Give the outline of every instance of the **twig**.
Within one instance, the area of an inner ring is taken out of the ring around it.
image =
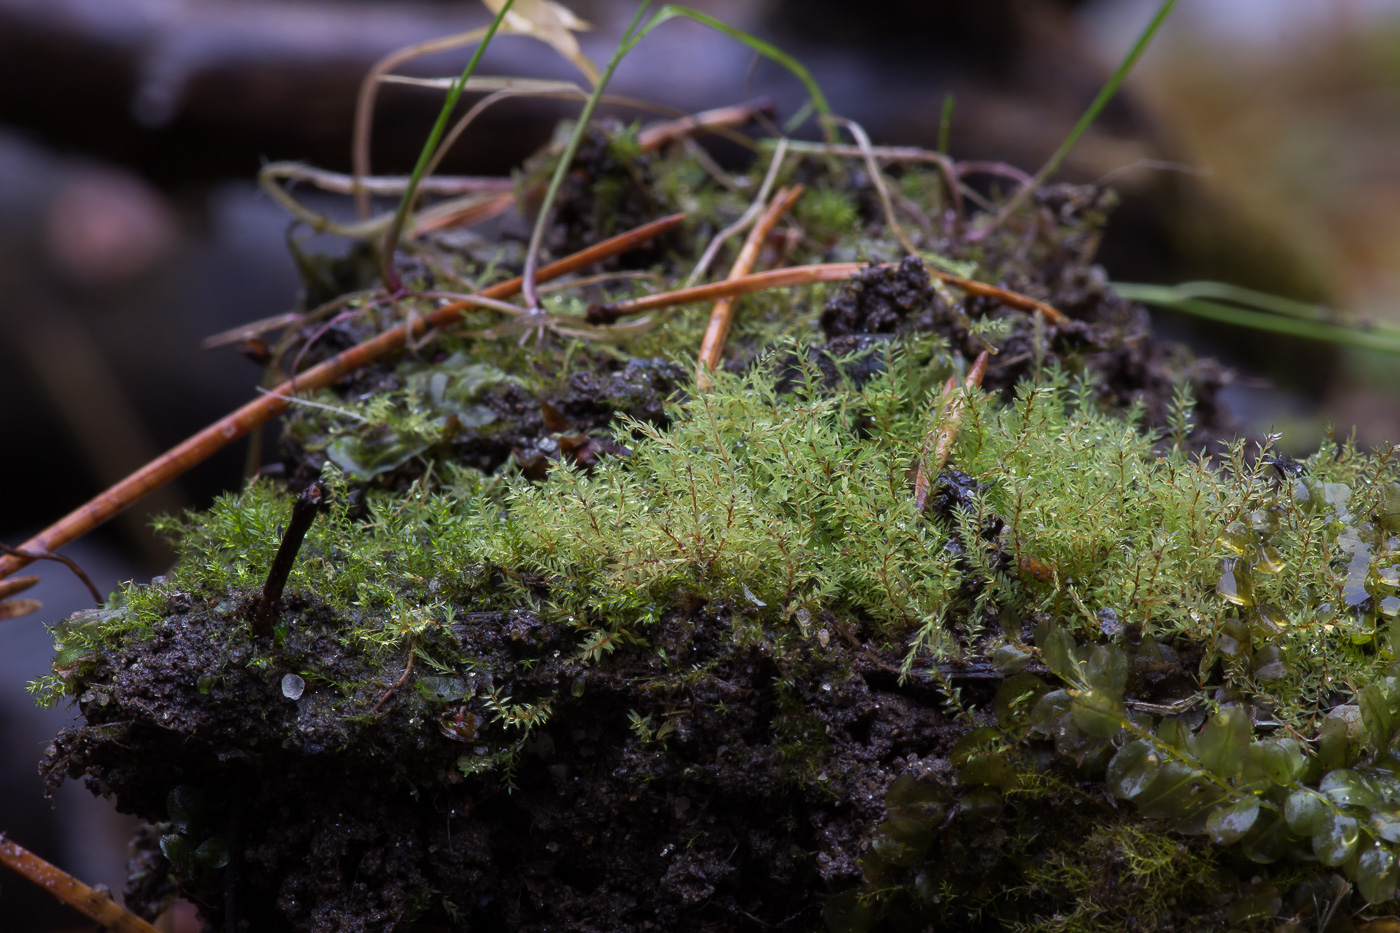
[[[325,500],[325,489],[318,483],[312,483],[302,492],[293,505],[291,516],[281,543],[270,568],[261,597],[252,615],[250,623],[254,635],[266,637],[273,635],[273,620],[279,608],[285,584],[305,535],[313,523],[316,514]]]
[[[942,414],[938,427],[930,437],[919,460],[916,473],[914,502],[917,510],[921,513],[925,511],[932,480],[945,466],[949,458],[959,430],[961,414],[964,406],[964,395],[958,392],[956,377],[950,376],[944,386],[939,398]],[[976,358],[963,384],[964,389],[980,387],[986,372],[989,354],[985,349]],[[932,446],[934,456],[929,461],[928,452]]]
[[[771,113],[774,109],[773,102],[766,96],[754,100],[701,112],[642,130],[638,136],[639,145],[644,152],[651,152],[673,141],[704,131],[743,126],[760,113]]]
[[[486,34],[484,27],[416,44],[391,52],[375,63],[362,81],[357,98],[353,125],[352,164],[357,215],[363,220],[370,215],[370,192],[360,187],[360,180],[369,175],[370,165],[370,142],[373,108],[381,75],[412,59],[437,52],[452,50],[479,40]]]
[[[99,924],[118,933],[160,933],[156,928],[115,901],[108,892],[91,887],[54,865],[39,857],[0,833],[0,862]]]
[[[707,246],[699,261],[686,280],[687,285],[692,285],[705,274],[722,244],[730,237],[741,231],[758,216],[776,179],[789,143],[787,137],[780,137],[766,173],[756,196],[746,211],[737,221],[715,235]]]
[[[473,303],[458,300],[389,330],[341,353],[271,389],[274,394],[263,395],[182,442],[40,532],[22,545],[26,551],[47,552],[80,537],[151,492],[290,407],[290,403],[278,397],[327,386],[344,376],[405,345],[406,341],[434,327],[450,324]],[[677,226],[686,215],[675,214],[641,226],[583,250],[538,270],[540,279],[553,279],[633,248]],[[499,300],[518,294],[522,281],[518,277],[483,290],[479,296]],[[0,578],[10,575],[36,558],[10,553],[0,559]]]
[[[777,223],[803,193],[803,186],[799,184],[791,188],[780,189],[749,233],[731,269],[729,280],[741,279],[751,271],[765,242]],[[697,367],[697,383],[701,389],[709,388],[711,382],[709,375],[718,365],[735,313],[735,296],[725,296],[716,301],[701,345]]]
[[[400,678],[389,687],[372,708],[370,712],[377,712],[386,701],[406,683],[413,669],[415,657],[414,646],[410,641],[408,660],[404,671]]]
[[[53,553],[46,547],[35,547],[32,539],[22,547],[18,548],[0,543],[0,550],[8,556],[20,558],[27,564],[35,560],[51,560],[63,563],[84,583],[96,603],[100,606],[103,600],[100,592],[91,579],[76,562],[65,556]]]
[[[864,129],[855,121],[835,116],[835,121],[846,127],[856,141],[865,163],[867,172],[876,190],[884,214],[887,227],[909,256],[918,256],[918,250],[898,222],[885,180],[875,157],[870,139]]]
[[[623,316],[686,304],[703,302],[775,288],[842,280],[867,267],[861,263],[849,262],[792,267],[754,274],[735,279],[596,306],[588,310],[588,322],[594,324],[609,324]],[[1050,324],[1062,325],[1071,321],[1068,317],[1048,304],[1015,292],[929,268],[928,273],[933,277],[972,296],[993,298],[1009,306],[1028,312],[1040,312]],[[897,263],[882,263],[879,268],[893,268]]]

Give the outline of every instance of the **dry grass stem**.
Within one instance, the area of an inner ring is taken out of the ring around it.
[[[919,459],[915,483],[915,506],[920,513],[925,510],[932,480],[946,465],[957,437],[961,415],[964,405],[964,394],[958,391],[957,377],[949,377],[938,399],[938,407],[942,412],[937,429],[930,437]],[[977,356],[963,383],[963,388],[969,390],[980,387],[986,372],[989,356],[986,350]],[[933,452],[931,461],[928,454],[931,447]]]
[[[839,117],[833,119],[845,127],[856,141],[880,201],[887,227],[908,255],[918,256],[918,250],[898,222],[888,188],[882,172],[876,159],[870,139],[862,127],[854,121]]]
[[[728,238],[742,231],[758,216],[767,200],[783,161],[789,142],[786,137],[780,137],[762,183],[754,199],[747,210],[738,220],[715,235],[707,246],[700,259],[686,281],[688,287],[700,280],[708,269],[719,249]]]
[[[10,575],[40,555],[67,544],[111,518],[151,492],[290,407],[290,403],[281,397],[330,385],[345,375],[397,349],[432,327],[449,325],[476,302],[456,301],[396,327],[339,354],[271,389],[272,394],[263,395],[177,445],[28,540],[20,549],[26,554],[8,553],[0,559],[0,578]],[[636,228],[544,267],[538,274],[545,279],[553,279],[631,249],[678,225],[685,216],[677,213]],[[478,298],[501,300],[519,293],[522,279],[516,278],[483,290]]]
[[[740,279],[752,270],[766,241],[776,225],[803,193],[803,185],[796,185],[791,188],[780,189],[749,233],[732,267],[729,280]],[[702,390],[710,387],[709,373],[717,367],[735,314],[736,297],[726,296],[716,301],[701,345],[697,367],[697,383]]]
[[[869,266],[856,262],[791,267],[745,276],[741,278],[687,288],[593,307],[588,310],[588,321],[594,324],[608,324],[623,316],[687,304],[716,300],[723,297],[747,294],[768,289],[842,280]],[[1041,313],[1050,324],[1062,325],[1071,321],[1066,315],[1044,302],[1015,292],[929,268],[929,275],[972,296],[993,298],[1011,307],[1031,313]],[[883,268],[894,267],[897,263],[884,263],[877,266]]]
[[[91,887],[56,866],[37,856],[0,833],[0,862],[107,929],[123,933],[159,933],[158,929],[129,911],[114,900],[108,892]]]

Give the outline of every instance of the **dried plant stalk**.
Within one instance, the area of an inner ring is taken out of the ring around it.
[[[476,302],[462,299],[411,320],[347,350],[290,379],[182,442],[26,541],[18,550],[32,553],[52,551],[85,534],[143,497],[290,407],[288,397],[309,389],[321,388],[395,350],[434,327],[449,325]],[[685,215],[674,214],[623,233],[542,268],[538,274],[544,279],[556,278],[642,244],[679,224]],[[522,279],[518,277],[481,291],[482,298],[501,300],[519,293]],[[34,557],[10,553],[0,557],[0,579],[33,561]]]
[[[944,413],[939,427],[930,437],[919,459],[916,475],[914,500],[917,511],[925,511],[933,477],[946,466],[957,437],[963,405],[963,395],[959,392],[956,377],[950,376],[939,395],[939,405]],[[984,350],[977,357],[963,383],[964,388],[971,389],[980,386],[985,375],[990,354]],[[928,456],[930,447],[934,451],[931,461]]]
[[[37,856],[0,833],[0,861],[13,870],[104,927],[119,933],[159,933],[158,929],[129,911],[114,900],[108,892],[91,887],[56,866]]]
[[[686,304],[703,302],[775,288],[842,280],[867,267],[863,263],[849,262],[792,267],[754,274],[735,279],[677,290],[593,307],[588,312],[589,323],[608,324],[623,316]],[[1018,293],[929,268],[930,275],[972,296],[993,298],[1011,307],[1028,312],[1039,312],[1050,324],[1063,325],[1071,319],[1046,303]],[[898,263],[883,263],[880,268],[894,267]]]
[[[790,188],[783,188],[778,191],[755,225],[750,231],[733,265],[728,280],[734,280],[748,275],[756,262],[763,245],[778,222],[805,190],[801,184]],[[717,366],[735,314],[735,296],[717,299],[701,345],[697,370],[697,383],[702,389],[710,386],[709,375]]]

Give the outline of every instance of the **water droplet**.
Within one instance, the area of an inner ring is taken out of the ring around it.
[[[305,682],[303,678],[293,673],[288,673],[283,678],[281,683],[283,695],[290,699],[295,700],[300,698],[304,692]]]

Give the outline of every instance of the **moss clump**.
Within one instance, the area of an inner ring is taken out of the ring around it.
[[[597,929],[733,929],[754,922],[852,930],[935,922],[971,928],[1088,929],[1123,916],[1185,930],[1184,911],[1244,926],[1285,914],[1284,901],[1331,873],[1295,867],[1299,852],[1355,881],[1362,897],[1381,903],[1394,895],[1393,751],[1400,714],[1394,630],[1400,477],[1392,450],[1370,456],[1334,443],[1303,463],[1272,457],[1267,443],[1206,447],[1223,422],[1211,406],[1218,374],[1146,339],[1144,312],[1111,296],[1088,264],[1104,200],[1061,188],[1035,200],[1023,234],[939,242],[941,256],[1054,303],[1078,318],[1059,329],[934,286],[920,261],[868,272],[823,307],[790,295],[748,299],[729,368],[701,393],[685,378],[701,315],[680,314],[611,348],[552,331],[535,340],[465,340],[346,382],[291,417],[284,449],[288,476],[322,479],[334,498],[305,539],[274,638],[254,639],[245,620],[277,548],[291,493],[266,479],[164,528],[178,537],[180,561],[162,581],[126,589],[104,610],[65,622],[47,697],[74,696],[86,722],[58,738],[45,764],[52,779],[82,774],[152,821],[169,822],[169,793],[188,786],[211,801],[207,833],[228,843],[227,865],[165,860],[210,919],[276,929],[568,928],[583,916]],[[870,196],[823,162],[795,170],[832,192],[812,206],[814,226],[860,228],[855,244],[804,243],[809,259],[838,248],[878,255],[889,238]],[[998,349],[984,392],[969,393],[950,467],[935,475],[926,512],[914,507],[913,476],[949,415],[932,401],[985,345]],[[691,232],[720,228],[745,206],[684,159],[648,165],[659,199],[708,203]],[[624,145],[601,150],[617,198],[634,154]],[[1240,893],[1260,910],[1234,916],[1216,895]],[[1109,882],[1107,865],[1129,880],[1095,913]],[[1111,809],[1106,790],[1138,806]],[[463,260],[463,277],[494,275]]]

